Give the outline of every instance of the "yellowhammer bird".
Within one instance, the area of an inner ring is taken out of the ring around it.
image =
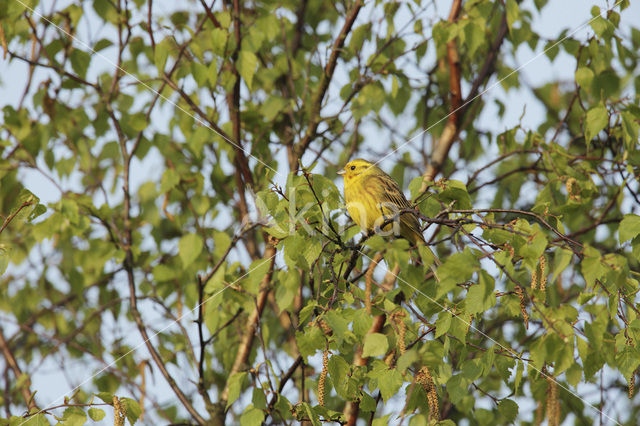
[[[411,212],[403,212],[403,210],[412,208],[399,186],[391,177],[374,164],[362,159],[357,159],[347,163],[343,169],[338,172],[344,179],[344,192],[347,210],[352,219],[365,231],[375,230],[380,233],[380,227],[387,221],[393,218],[394,222],[385,225],[382,229],[382,234],[389,233],[406,238],[413,244],[426,243],[422,234],[420,224],[415,213]]]

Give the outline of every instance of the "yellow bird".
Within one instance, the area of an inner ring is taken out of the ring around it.
[[[419,243],[426,244],[416,213],[402,210],[413,208],[396,182],[376,165],[362,159],[357,159],[347,163],[343,169],[338,172],[344,179],[344,193],[347,210],[352,219],[365,231],[375,231],[383,235],[391,235],[403,237],[415,245]],[[381,230],[380,227],[386,222],[387,223]],[[394,221],[389,223],[389,219]]]

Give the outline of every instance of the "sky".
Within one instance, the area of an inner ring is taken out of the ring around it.
[[[573,36],[583,40],[593,33],[590,27],[582,25],[591,17],[590,9],[594,4],[604,8],[613,6],[614,1],[560,0],[551,0],[540,14],[536,12],[531,0],[525,0],[520,7],[534,12],[533,30],[552,40],[563,30],[567,29],[571,32],[578,29]],[[544,118],[545,111],[541,104],[530,95],[527,89],[513,89],[505,93],[494,77],[488,85],[487,97],[495,97],[507,106],[507,111],[503,119],[497,120],[497,107],[492,103],[488,103],[477,121],[478,125],[497,134],[516,125],[520,120],[525,128],[535,128]],[[572,79],[575,67],[575,60],[562,52],[552,63],[545,55],[540,55],[543,42],[534,53],[525,44],[518,49],[515,63],[511,64],[512,68],[517,68],[520,79],[534,86],[539,85],[550,80]],[[26,81],[27,68],[24,64],[0,59],[0,107],[8,104],[17,106]],[[65,389],[66,382],[55,364],[43,366],[44,374],[38,375],[33,387],[38,390],[38,397],[43,405],[58,398]],[[24,172],[21,176],[25,185],[45,203],[56,202],[60,195],[53,185],[36,172]],[[640,1],[632,1],[630,7],[623,12],[619,31],[628,35],[630,24],[640,22]],[[160,174],[152,159],[136,166],[138,183]],[[86,367],[79,362],[69,373],[77,383],[86,377]],[[446,18],[450,4],[450,0],[436,0],[436,11]],[[153,5],[159,10],[172,10],[176,5],[176,1],[156,0]],[[171,400],[175,397],[166,387],[161,377],[156,377],[154,387],[167,390],[165,400]],[[393,155],[381,162],[382,169],[389,171],[397,158]],[[368,141],[375,140],[377,133],[372,127],[365,132]],[[409,139],[415,135],[408,134],[409,129],[404,129],[401,122],[396,128]],[[89,37],[89,30],[93,30],[90,25],[84,29],[80,28],[79,37]],[[161,318],[161,314],[146,310],[144,316]],[[78,184],[72,179],[64,184],[72,188]],[[158,123],[169,123],[160,115],[154,121]],[[187,316],[183,321],[183,325],[190,326],[192,319]],[[48,10],[50,1],[44,1],[44,9]],[[285,178],[276,178],[276,182],[283,184]],[[398,152],[412,148],[410,143]],[[101,57],[93,61],[104,61]],[[459,176],[461,181],[467,176]],[[335,179],[340,187],[341,182]],[[68,3],[61,1],[59,5]]]

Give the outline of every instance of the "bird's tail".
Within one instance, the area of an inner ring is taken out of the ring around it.
[[[435,278],[438,283],[440,280],[437,272],[437,268],[442,265],[441,261],[431,248],[427,245],[426,241],[422,235],[423,234],[417,234],[416,236],[420,235],[415,242],[416,246],[424,246],[428,253],[428,257],[431,257],[430,264],[430,268],[433,273]],[[424,260],[429,261],[428,258]]]

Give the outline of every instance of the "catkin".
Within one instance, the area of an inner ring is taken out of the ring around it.
[[[539,274],[540,285],[539,283],[540,290],[544,292],[546,289],[547,280],[546,267],[546,259],[544,255],[541,255],[541,256],[539,260],[540,276]]]
[[[575,178],[571,177],[572,178],[568,178],[565,184],[566,189],[570,199],[574,201],[580,201],[580,188],[579,188],[577,180]]]
[[[635,388],[635,377],[640,371],[640,367],[639,367],[632,373],[630,379],[629,377],[628,386],[628,395],[629,399],[632,399],[634,394]],[[634,345],[633,341],[629,335],[628,335],[626,330],[625,329],[626,339],[626,344],[632,347],[634,347]]]
[[[324,334],[330,336],[333,332],[329,325],[323,320],[319,320],[318,323]]]
[[[114,395],[112,400],[114,408],[114,426],[124,426],[126,417],[126,409],[120,401],[117,396]]]
[[[139,365],[139,369],[141,378],[140,392],[141,391],[140,397],[139,404],[141,410],[139,418],[142,423],[144,419],[144,406],[146,391],[146,382],[145,373],[147,364],[147,360],[143,360]]]
[[[548,375],[547,378],[548,385],[547,398],[547,417],[549,426],[558,426],[560,419],[560,406],[558,396],[557,382],[552,376]]]
[[[469,314],[468,320],[466,326],[466,333],[468,333],[471,327],[473,319],[473,314]]]
[[[531,289],[534,290],[539,289],[544,292],[546,289],[547,280],[546,271],[546,259],[544,255],[541,255],[538,263],[532,272],[531,277]]]
[[[406,337],[406,325],[403,319],[405,318],[405,313],[402,311],[396,311],[392,317],[398,328],[398,337],[397,342],[399,354],[402,355],[406,352],[405,335]]]
[[[371,298],[372,293],[373,275],[374,271],[379,262],[383,259],[382,253],[377,253],[371,261],[367,269],[365,276],[365,293],[364,297],[365,307],[368,314],[371,314],[371,307],[372,309]]]
[[[324,406],[325,402],[325,384],[327,375],[328,367],[328,357],[329,353],[328,349],[323,350],[322,369],[318,382],[318,402],[320,406]]]
[[[537,408],[535,413],[534,422],[536,426],[540,426],[543,420],[544,413],[543,412],[543,406],[542,402],[538,402]]]
[[[513,246],[509,243],[507,241],[504,245],[504,249],[509,252],[509,253],[512,258],[515,257],[515,250]]]
[[[526,312],[525,299],[522,287],[516,285],[515,290],[515,292],[519,299],[520,303],[520,308],[524,321],[525,325],[525,329],[528,329],[528,323],[529,317],[527,311]]]
[[[419,371],[416,376],[416,382],[420,384],[426,393],[429,407],[429,421],[433,420],[438,421],[440,420],[439,406],[435,384],[431,375],[430,371],[427,366],[423,366]]]

